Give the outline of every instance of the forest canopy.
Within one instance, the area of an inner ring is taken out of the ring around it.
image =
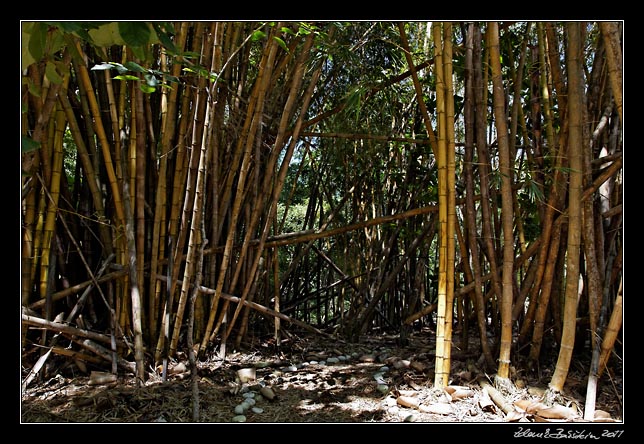
[[[622,22],[571,22],[22,22],[21,165],[21,302],[23,361],[36,360],[43,347],[95,365],[131,372],[145,382],[147,369],[185,349],[199,356],[252,346],[258,337],[273,337],[277,343],[293,329],[353,342],[376,332],[394,333],[403,344],[412,332],[424,331],[436,339],[435,385],[448,384],[452,344],[468,340],[468,330],[480,341],[481,363],[503,384],[518,361],[534,368],[547,352],[556,356],[549,386],[555,395],[564,386],[573,355],[589,356],[589,381],[598,378],[621,355],[623,251]],[[70,339],[67,349],[54,346],[61,336]]]

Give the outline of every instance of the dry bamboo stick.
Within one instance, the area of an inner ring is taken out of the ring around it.
[[[296,319],[290,317],[282,313],[277,312],[260,304],[239,298],[239,297],[221,292],[219,297],[234,303],[240,303],[254,309],[264,315],[271,317],[275,317],[293,324],[313,333],[321,335],[337,341],[343,342],[332,335],[331,335]],[[216,290],[203,286],[198,286],[199,291],[205,294],[213,295]],[[158,275],[157,280],[168,281],[165,276]]]
[[[34,316],[29,315],[23,312],[22,315],[22,323],[37,327],[41,327],[55,332],[92,339],[104,343],[109,344],[111,343],[111,339],[110,335],[106,335],[83,329],[78,328],[65,324],[48,320]],[[126,345],[124,342],[121,342],[122,347]]]

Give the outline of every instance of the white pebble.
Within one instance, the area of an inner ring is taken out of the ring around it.
[[[238,416],[234,416],[232,419],[233,422],[246,422],[246,416],[242,415],[236,415]]]
[[[260,414],[264,412],[264,410],[262,408],[258,407],[254,407],[251,409],[253,413]]]

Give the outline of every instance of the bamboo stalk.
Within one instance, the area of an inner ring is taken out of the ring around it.
[[[576,327],[576,316],[578,300],[579,278],[580,273],[579,264],[580,260],[579,253],[581,241],[580,223],[582,212],[581,204],[583,164],[582,160],[583,128],[583,112],[584,92],[582,64],[582,52],[581,31],[579,22],[569,22],[566,26],[569,48],[567,55],[569,87],[569,124],[570,132],[568,148],[568,157],[570,161],[569,208],[568,236],[567,243],[566,279],[562,333],[558,360],[548,388],[554,392],[562,392],[568,372],[574,346]]]
[[[512,317],[514,266],[514,236],[513,229],[514,225],[513,196],[512,186],[513,176],[511,167],[510,148],[508,138],[508,129],[505,114],[505,96],[501,68],[498,23],[493,22],[488,24],[489,46],[493,87],[493,97],[495,124],[499,148],[499,167],[501,178],[502,210],[501,208],[503,241],[502,294],[496,296],[501,298],[501,336],[497,377],[503,379],[509,379],[512,347]]]

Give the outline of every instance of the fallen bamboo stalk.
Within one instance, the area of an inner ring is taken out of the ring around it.
[[[111,339],[110,335],[106,335],[79,328],[73,327],[69,325],[52,321],[48,321],[42,318],[25,314],[23,311],[22,318],[22,323],[28,325],[37,327],[41,327],[54,332],[87,338],[103,343],[111,344]],[[126,346],[125,342],[122,342],[118,345]]]
[[[482,388],[490,397],[497,406],[502,409],[505,414],[509,414],[514,411],[514,406],[509,402],[506,399],[502,394],[487,381],[483,378],[479,378],[478,383]]]
[[[317,334],[336,340],[341,341],[332,335],[331,335],[303,322],[271,309],[255,302],[244,300],[236,296],[221,292],[220,297],[235,303],[240,303],[257,311],[266,316],[275,317],[303,328],[304,329],[313,333]],[[201,293],[213,295],[215,294],[215,290],[204,286],[199,286],[198,288]],[[157,275],[157,279],[167,282],[167,277],[165,276]],[[181,280],[178,280],[177,284],[181,284]]]
[[[51,301],[54,302],[81,291],[87,287],[96,283],[94,282],[103,283],[127,275],[128,271],[124,269],[105,274],[105,275],[95,280],[91,279],[65,289],[52,294]],[[29,308],[33,310],[44,307],[46,301],[45,297],[29,305]]]
[[[106,361],[111,362],[113,361],[112,351],[106,348],[99,344],[93,342],[89,339],[85,339],[84,341],[75,341],[86,349],[91,351],[102,358]],[[128,361],[123,358],[119,357],[117,361],[118,366],[133,374],[138,375],[136,363]]]

